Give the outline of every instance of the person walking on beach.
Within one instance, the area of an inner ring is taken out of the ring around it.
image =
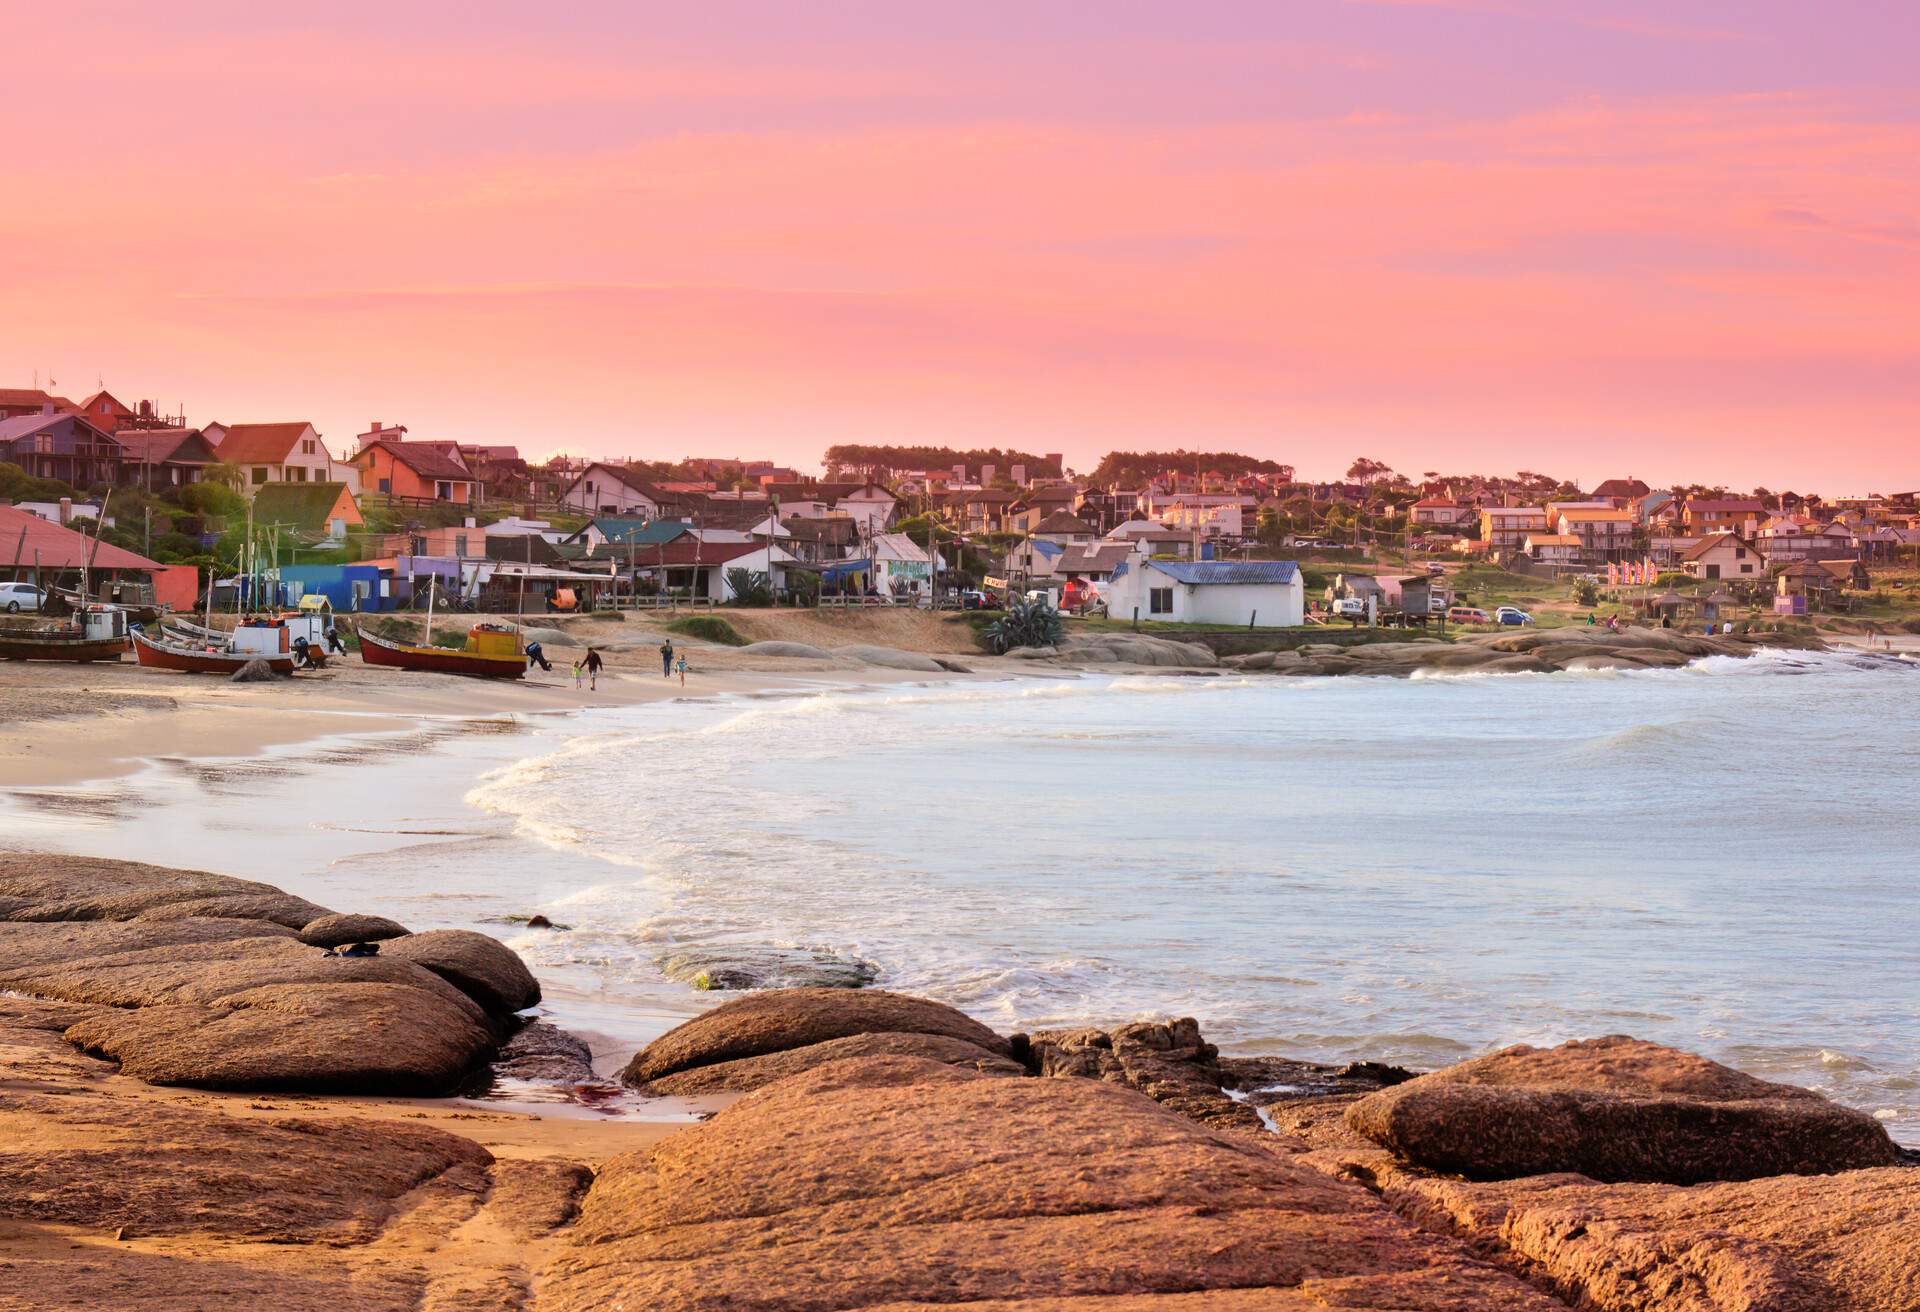
[[[584,662],[589,681],[589,690],[597,690],[597,677],[603,665],[603,661],[596,649],[588,647]]]
[[[663,678],[671,678],[672,670],[674,655],[674,650],[670,637],[663,642],[660,649],[663,667]]]
[[[683,654],[676,662],[676,668],[679,675],[680,682],[680,686],[685,687],[688,663]]]

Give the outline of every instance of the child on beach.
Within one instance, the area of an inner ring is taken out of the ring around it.
[[[584,663],[577,658],[572,665],[572,673],[576,689],[583,688]]]
[[[678,658],[676,668],[680,678],[680,685],[684,688],[686,681],[686,676],[688,669],[688,664],[686,659],[683,655]]]

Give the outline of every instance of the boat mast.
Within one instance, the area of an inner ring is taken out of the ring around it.
[[[437,575],[429,574],[429,594],[423,641],[423,646],[432,646],[432,622],[434,607]]]

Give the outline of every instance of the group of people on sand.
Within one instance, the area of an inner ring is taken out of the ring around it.
[[[576,689],[584,687],[590,691],[597,691],[597,680],[604,667],[604,660],[595,648],[589,646],[583,656],[572,663],[572,673]],[[670,678],[678,673],[681,686],[685,686],[689,666],[684,654],[677,655],[670,638],[659,647],[662,660],[663,677]],[[553,666],[546,656],[541,644],[536,641],[527,644],[525,651],[529,669],[536,667],[550,672]]]

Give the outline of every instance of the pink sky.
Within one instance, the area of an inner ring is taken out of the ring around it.
[[[0,210],[0,387],[51,373],[72,397],[95,386],[184,406],[195,422],[312,419],[336,447],[377,418],[426,436],[596,454],[769,456],[811,467],[833,441],[906,441],[1061,450],[1084,468],[1111,447],[1242,448],[1330,477],[1363,453],[1407,471],[1536,469],[1591,482],[1611,475],[1849,492],[1920,487],[1920,7],[1867,0],[1353,0],[706,3],[227,3],[30,5],[0,0],[8,25],[3,128],[14,201]]]

